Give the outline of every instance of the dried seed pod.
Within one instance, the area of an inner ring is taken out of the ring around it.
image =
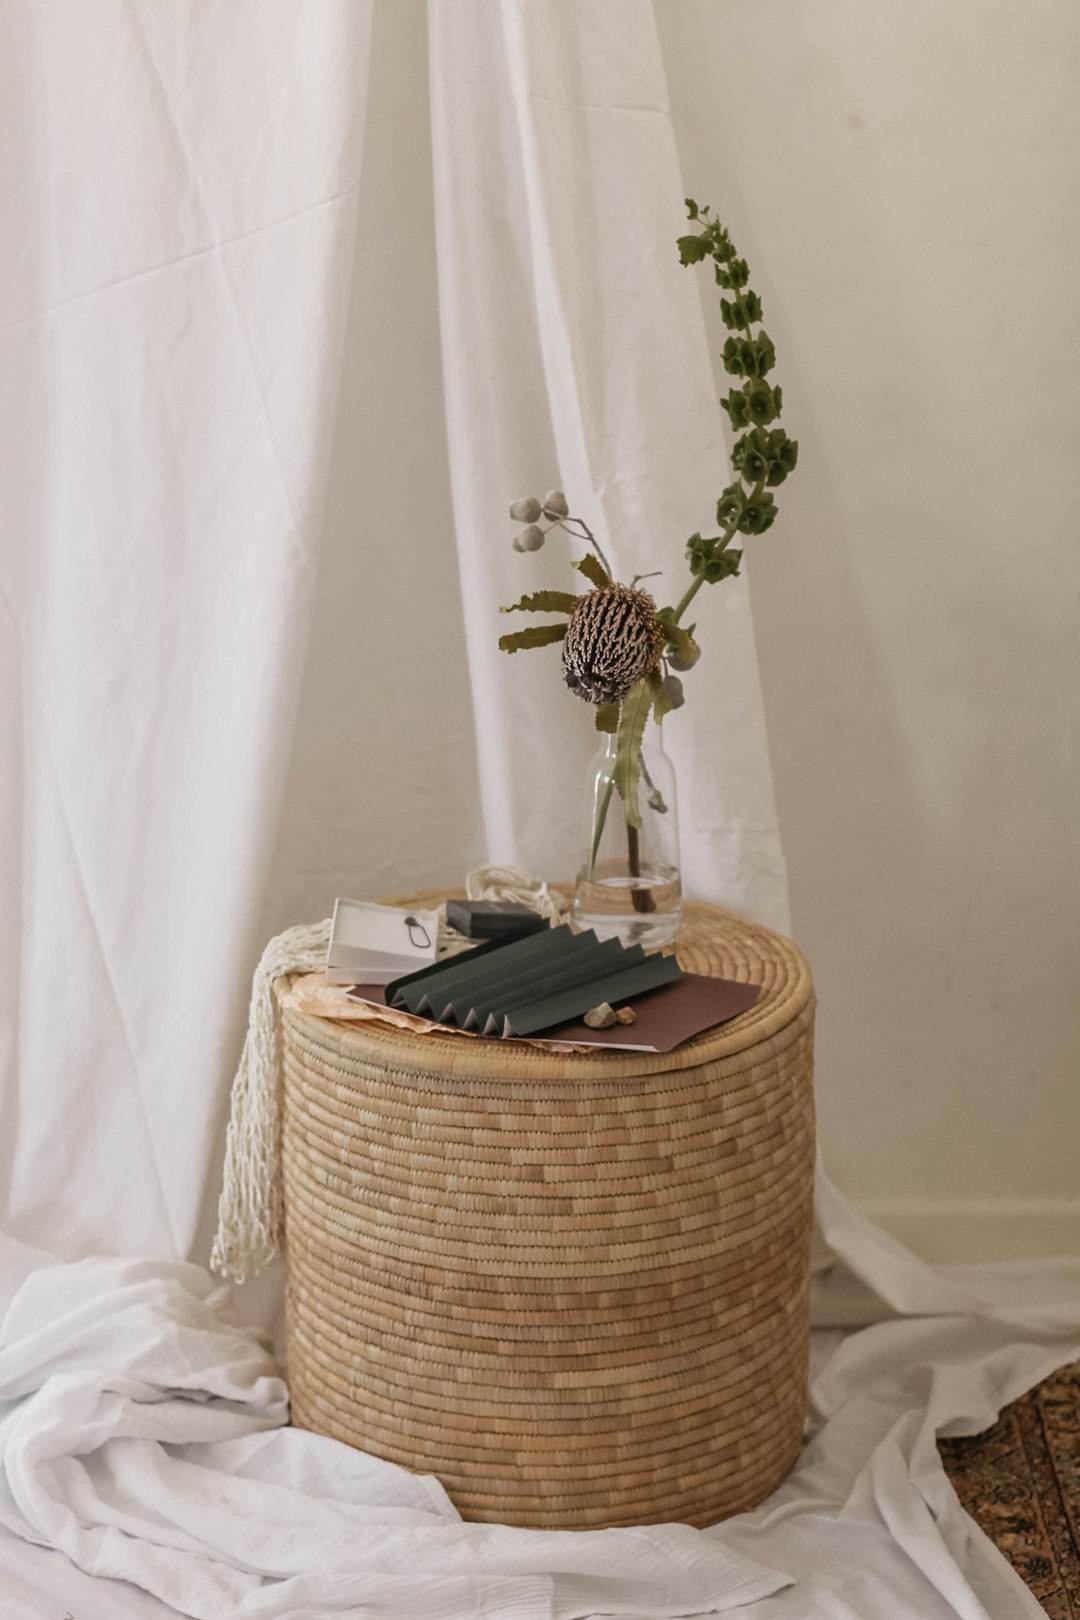
[[[514,501],[509,508],[509,516],[516,521],[527,524],[534,524],[541,515],[542,509],[540,501],[535,497],[527,497]]]
[[[682,682],[677,675],[669,674],[663,679],[663,687],[668,699],[672,710],[677,709],[684,704],[685,700]]]
[[[701,650],[697,642],[691,641],[688,654],[682,654],[673,651],[668,657],[668,661],[671,668],[680,672],[687,672],[695,666],[701,655]]]
[[[618,583],[583,594],[570,619],[563,650],[564,679],[571,690],[584,700],[597,705],[620,701],[655,666],[666,635],[650,595],[640,590]]]
[[[617,1022],[617,1015],[610,1005],[605,1002],[585,1013],[584,1022],[589,1028],[600,1029],[611,1027]]]
[[[552,490],[544,498],[542,504],[544,512],[550,517],[559,519],[567,517],[569,513],[568,503],[565,494],[558,490]]]
[[[545,531],[536,524],[531,524],[522,528],[515,537],[513,542],[515,549],[528,552],[534,552],[543,546],[545,539]]]

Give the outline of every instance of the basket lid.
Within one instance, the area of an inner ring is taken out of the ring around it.
[[[550,1052],[524,1041],[507,1041],[459,1034],[421,1033],[374,1022],[355,1025],[294,1012],[290,1017],[319,1026],[324,1040],[332,1033],[345,1050],[384,1051],[396,1067],[411,1064],[466,1078],[502,1077],[552,1081],[596,1078],[600,1065],[605,1073],[623,1077],[696,1067],[756,1046],[797,1020],[814,996],[808,963],[793,942],[771,930],[705,903],[687,902],[675,951],[686,972],[712,975],[761,986],[761,994],[752,1008],[729,1022],[699,1034],[667,1053],[622,1052],[610,1049],[561,1053]],[[459,890],[428,890],[396,897],[389,904],[435,906],[460,894]]]

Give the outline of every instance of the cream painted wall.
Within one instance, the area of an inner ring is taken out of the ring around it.
[[[779,354],[787,428],[801,440],[802,461],[775,531],[751,547],[749,568],[796,934],[811,958],[819,990],[820,1119],[827,1158],[842,1187],[930,1256],[973,1257],[1080,1249],[1080,216],[1080,13],[1071,0],[817,0],[658,0],[657,9],[687,190],[717,205],[752,267]]]
[[[795,926],[819,983],[820,1126],[828,1160],[843,1187],[926,1253],[957,1258],[1080,1248],[1080,599],[1078,334],[1080,13],[1071,0],[814,0],[658,0],[657,10],[687,188],[719,206],[753,267],[778,349],[789,424],[803,451],[777,530],[749,547],[756,622]],[[267,929],[323,911],[336,892],[383,893],[413,881],[450,881],[481,855],[472,719],[453,559],[441,404],[423,0],[378,0],[354,296],[314,632]],[[433,804],[425,846],[403,846],[396,808],[422,794]],[[405,605],[405,641],[398,623],[370,603]]]

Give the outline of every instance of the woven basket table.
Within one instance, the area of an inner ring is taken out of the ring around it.
[[[789,1472],[801,1445],[807,1372],[809,1248],[814,1160],[812,1069],[814,996],[806,961],[787,939],[706,906],[690,904],[676,950],[684,968],[763,985],[752,1011],[661,1056],[604,1052],[553,1055],[528,1045],[283,1014],[283,1152],[287,1275],[287,1351],[293,1422],[440,1479],[464,1518],[546,1528],[581,1528],[677,1521],[703,1526],[761,1502]],[[408,896],[407,904],[438,903],[442,892]]]

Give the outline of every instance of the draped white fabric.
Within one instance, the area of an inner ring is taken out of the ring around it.
[[[0,148],[4,154],[2,326],[2,548],[5,770],[0,856],[5,901],[0,1008],[2,1182],[9,1230],[63,1254],[138,1251],[177,1257],[192,1252],[217,1179],[226,1102],[276,826],[303,653],[353,236],[367,59],[368,5],[335,0],[301,11],[289,0],[71,5],[49,0],[0,11]]]
[[[288,1392],[265,1348],[230,1320],[222,1293],[201,1268],[180,1264],[94,1260],[35,1271],[9,1306],[0,1340],[0,1453],[0,1526],[64,1551],[80,1570],[129,1582],[196,1620],[290,1620],[301,1615],[402,1616],[420,1620],[577,1620],[597,1608],[635,1620],[733,1611],[789,1584],[787,1576],[721,1547],[688,1526],[631,1528],[584,1535],[462,1523],[439,1482],[304,1431],[285,1428]]]
[[[437,1483],[306,1432],[283,1428],[285,1390],[265,1349],[231,1319],[223,1290],[195,1266],[113,1260],[41,1267],[0,1238],[0,1383],[0,1558],[8,1620],[50,1620],[63,1606],[82,1620],[158,1620],[177,1613],[205,1620],[309,1620],[328,1615],[446,1620],[570,1620],[583,1616],[738,1615],[811,1620],[1036,1620],[1043,1611],[1005,1561],[963,1513],[940,1464],[934,1436],[979,1432],[999,1409],[1080,1349],[1080,1267],[957,1268],[938,1275],[851,1220],[825,1184],[822,1223],[835,1247],[819,1279],[818,1320],[865,1325],[848,1335],[823,1328],[817,1337],[810,1441],[789,1480],[760,1508],[706,1532],[679,1526],[566,1534],[461,1524]],[[866,1268],[876,1277],[877,1297],[853,1282]]]

